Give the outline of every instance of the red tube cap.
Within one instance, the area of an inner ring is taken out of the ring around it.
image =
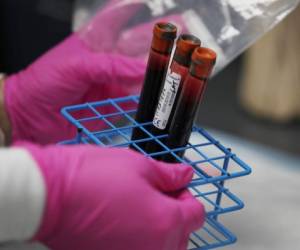
[[[201,42],[200,39],[195,36],[188,34],[183,34],[179,36],[179,37],[176,44],[176,50],[174,55],[174,59],[179,62],[180,62],[188,67],[190,65],[191,61],[191,56],[195,49],[201,46]]]
[[[155,24],[153,32],[153,38],[151,48],[161,53],[171,53],[173,47],[174,41],[177,35],[177,27],[170,23],[160,22]]]
[[[201,47],[196,49],[195,50],[192,56],[192,64],[190,69],[190,73],[194,76],[198,78],[208,78],[210,75],[216,62],[217,56],[216,52],[208,48]]]

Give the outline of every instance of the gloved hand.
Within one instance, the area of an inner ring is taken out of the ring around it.
[[[47,198],[43,220],[35,238],[55,250],[81,250],[86,249],[133,250],[137,249],[150,250],[186,250],[189,236],[191,232],[201,227],[205,218],[203,205],[192,196],[184,187],[191,181],[193,172],[191,167],[180,164],[168,164],[148,159],[141,155],[128,149],[104,148],[93,146],[54,146],[42,147],[26,144],[21,146],[26,148],[33,156],[40,168],[46,184]]]
[[[107,0],[106,2],[88,24],[81,28],[79,32],[80,36],[86,41],[89,47],[96,51],[113,52],[116,46],[116,43],[124,26],[126,26],[129,20],[136,14],[143,9],[144,3],[137,1],[132,2],[128,2],[117,0]],[[130,50],[131,45],[127,43],[128,49]],[[150,29],[150,38],[152,34]],[[139,41],[142,43],[145,41]]]
[[[153,27],[156,22],[170,22],[176,25],[178,29],[178,33],[185,33],[189,32],[181,13],[177,13],[176,10],[171,14],[161,17],[155,17],[148,6],[152,4],[142,1],[131,1],[107,0],[88,24],[82,27],[79,32],[81,37],[89,47],[96,51],[102,51],[119,53],[125,55],[146,59],[150,48],[153,31]],[[135,24],[136,20],[141,21],[137,24]],[[103,25],[104,22],[107,25]]]
[[[5,80],[4,91],[5,105],[12,127],[12,141],[20,139],[27,140],[44,144],[49,143],[57,142],[64,139],[74,137],[76,130],[60,115],[60,110],[63,106],[83,103],[89,101],[94,101],[102,99],[124,96],[135,93],[138,93],[138,89],[143,80],[145,69],[145,64],[142,60],[133,59],[115,54],[96,53],[89,50],[83,42],[79,39],[77,34],[74,34],[39,59],[22,72],[11,76]]]

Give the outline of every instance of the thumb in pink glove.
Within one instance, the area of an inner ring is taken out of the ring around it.
[[[79,34],[89,47],[95,51],[100,51],[111,52],[115,49],[116,43],[120,34],[122,29],[127,26],[128,21],[132,18],[137,14],[139,10],[143,9],[145,3],[137,1],[109,0],[105,4],[95,16],[92,20],[79,31]]]
[[[60,114],[60,109],[65,106],[103,99],[130,95],[133,91],[137,93],[138,88],[142,82],[146,65],[142,61],[118,55],[111,55],[103,53],[95,53],[90,51],[77,36],[76,33],[43,56],[22,72],[8,77],[5,82],[4,96],[6,109],[12,125],[12,137],[13,141],[20,139],[27,140],[44,144],[51,143],[75,136],[75,130]],[[100,121],[96,130],[100,130],[103,125]]]
[[[192,196],[188,191],[183,189],[191,180],[193,173],[192,168],[184,165],[167,164],[155,161],[127,149],[105,149],[93,146],[52,146],[43,148],[32,145],[23,145],[33,156],[40,168],[46,184],[47,194],[47,200],[43,220],[35,238],[54,250],[65,250],[70,249],[75,250],[92,249],[129,250],[137,249],[150,250],[186,250],[190,233],[202,226],[205,217],[203,205]],[[177,190],[177,196],[170,195]]]

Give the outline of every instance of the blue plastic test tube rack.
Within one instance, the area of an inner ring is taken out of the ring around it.
[[[63,142],[60,144],[94,144],[107,147],[127,147],[132,144],[137,150],[148,157],[152,157],[164,154],[171,154],[181,162],[190,164],[194,169],[195,175],[189,187],[194,196],[198,199],[205,205],[207,213],[206,223],[202,229],[196,232],[191,235],[188,249],[199,250],[216,248],[231,244],[236,241],[236,236],[223,226],[218,220],[219,215],[239,210],[244,207],[243,202],[229,190],[224,185],[226,180],[235,178],[247,175],[251,173],[251,168],[227,148],[209,134],[204,129],[194,126],[192,137],[196,139],[194,144],[192,139],[187,146],[183,148],[170,149],[160,140],[168,135],[153,136],[145,127],[151,123],[138,124],[134,119],[139,96],[129,96],[121,98],[111,99],[103,101],[88,103],[66,107],[62,109],[62,115],[78,129],[77,137],[72,140]],[[161,151],[152,154],[148,154],[139,147],[140,142],[154,141],[161,146]],[[144,140],[131,141],[131,133],[132,129],[137,127],[142,130],[147,136]],[[186,152],[184,158],[179,158],[175,152],[183,150]]]

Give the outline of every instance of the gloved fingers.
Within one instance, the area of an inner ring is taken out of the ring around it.
[[[89,82],[96,84],[105,85],[109,89],[114,87],[125,88],[132,88],[137,85],[141,85],[144,78],[145,70],[146,66],[144,62],[140,59],[136,59],[124,56],[118,55],[112,55],[100,53],[90,53],[84,57],[83,65],[79,65],[78,69],[84,77]]]
[[[93,19],[85,26],[79,31],[80,35],[91,49],[95,51],[102,52],[109,52],[113,51],[114,47],[122,28],[126,25],[131,18],[137,13],[144,4],[139,2],[131,3],[133,2],[127,3],[124,1],[114,0],[110,0],[104,7],[100,9]]]
[[[161,191],[166,193],[171,192],[177,191],[185,187],[189,184],[192,179],[193,175],[193,170],[190,166],[183,164],[174,164],[159,162],[153,160],[153,167],[147,170],[147,177],[151,184],[153,185]]]
[[[188,245],[189,241],[190,233],[186,233],[182,238],[180,245],[179,250],[186,250],[188,249]]]
[[[192,232],[202,227],[204,223],[205,217],[205,209],[202,203],[195,198],[190,192],[190,191],[186,189],[186,190],[182,191],[177,200],[183,216],[184,223],[188,232]]]

